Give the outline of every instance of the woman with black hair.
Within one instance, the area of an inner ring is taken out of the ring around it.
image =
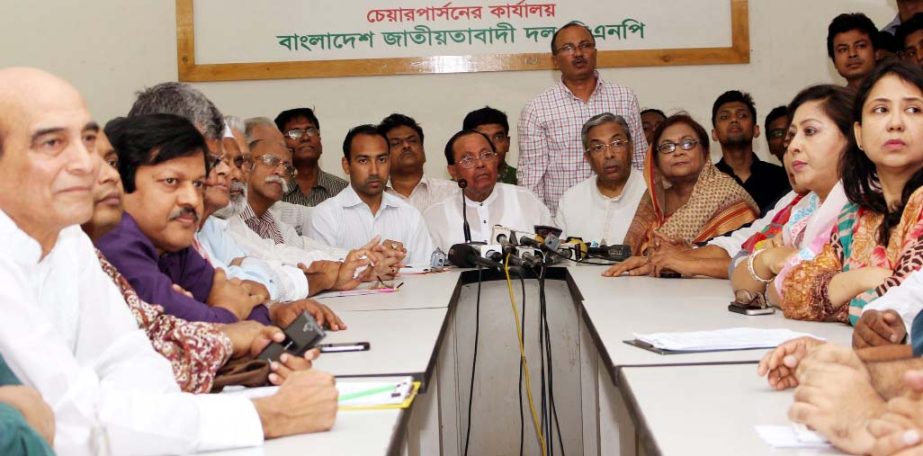
[[[864,306],[899,284],[909,275],[923,265],[923,219],[923,125],[923,70],[895,60],[882,65],[870,74],[859,89],[854,106],[854,140],[846,150],[842,165],[843,186],[850,203],[843,208],[832,231],[830,241],[814,259],[795,266],[784,280],[785,296],[780,304],[787,318],[857,323]]]

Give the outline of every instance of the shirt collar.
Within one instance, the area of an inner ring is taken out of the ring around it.
[[[343,208],[351,208],[359,206],[367,206],[365,202],[360,198],[354,189],[351,184],[337,195]],[[382,191],[382,201],[380,211],[388,207],[399,207],[401,203],[399,198],[387,191]]]
[[[494,187],[490,194],[484,201],[480,202],[470,200],[466,195],[465,200],[466,206],[471,207],[475,207],[488,206],[494,202],[498,198],[499,188],[503,185],[498,183]]]
[[[558,87],[571,97],[578,100],[583,100],[578,97],[563,83],[563,75],[558,81]],[[591,99],[598,91],[603,84],[603,81],[598,72],[599,71],[594,70],[594,75],[597,82],[593,92],[590,96]]]

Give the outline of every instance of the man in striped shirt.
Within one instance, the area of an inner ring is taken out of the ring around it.
[[[518,183],[532,190],[555,214],[560,197],[567,189],[590,176],[593,171],[583,157],[584,153],[580,132],[583,124],[593,116],[607,111],[627,119],[632,138],[636,138],[632,152],[632,166],[642,170],[647,145],[641,123],[637,98],[631,89],[617,84],[603,81],[596,70],[596,43],[592,32],[581,22],[570,22],[558,30],[553,37],[551,46],[553,62],[561,72],[561,80],[527,104],[521,114],[519,124],[519,140]]]
[[[296,108],[281,112],[274,120],[276,126],[285,137],[286,144],[293,152],[293,163],[298,173],[290,178],[289,187],[282,201],[305,206],[313,207],[327,199],[336,195],[348,185],[346,181],[320,169],[319,160],[323,150],[320,133],[319,121],[311,108]]]

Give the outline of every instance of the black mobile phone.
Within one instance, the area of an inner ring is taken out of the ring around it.
[[[741,314],[750,316],[763,315],[769,315],[775,313],[775,308],[771,307],[760,308],[756,307],[749,307],[741,306],[733,302],[729,304],[728,309],[729,311]]]
[[[337,343],[321,344],[317,346],[321,353],[330,353],[351,352],[366,351],[370,350],[370,342],[350,342],[348,343]]]
[[[285,335],[285,340],[281,343],[271,343],[259,354],[257,358],[269,361],[277,361],[284,352],[290,353],[296,356],[303,356],[305,352],[316,346],[326,335],[325,331],[319,326],[314,318],[306,312],[302,312],[302,314],[287,327],[283,331]]]

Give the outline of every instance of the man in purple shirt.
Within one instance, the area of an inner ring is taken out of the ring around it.
[[[229,322],[248,319],[270,324],[269,312],[263,304],[268,298],[265,288],[225,277],[223,271],[216,271],[193,247],[195,232],[204,210],[203,199],[207,167],[205,140],[193,124],[180,117],[167,114],[156,114],[123,120],[114,130],[110,140],[119,154],[119,169],[125,189],[124,203],[126,212],[118,226],[98,241],[98,247],[129,281],[142,299],[162,305],[167,312],[190,321]]]

